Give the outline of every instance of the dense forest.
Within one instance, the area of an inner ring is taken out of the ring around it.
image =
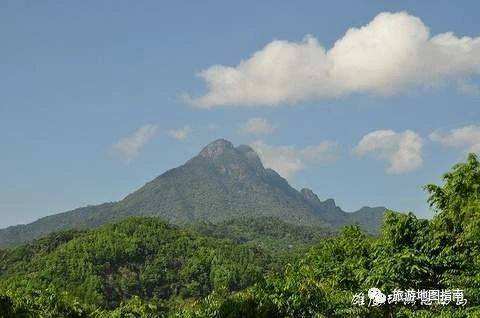
[[[443,176],[443,185],[427,185],[428,201],[437,213],[431,220],[418,219],[413,213],[404,214],[390,211],[385,214],[382,230],[378,236],[367,235],[356,225],[346,226],[338,233],[322,228],[294,225],[269,217],[254,219],[237,219],[216,224],[204,223],[184,227],[171,225],[157,218],[134,217],[92,230],[56,232],[28,244],[0,251],[0,316],[5,317],[296,317],[480,317],[480,162],[472,153],[464,163],[457,164]],[[352,303],[353,297],[372,287],[379,288],[385,295],[397,290],[463,290],[467,303],[461,306],[452,302],[447,305],[396,302],[375,306]]]

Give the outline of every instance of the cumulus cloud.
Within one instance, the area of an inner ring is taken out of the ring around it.
[[[438,142],[447,147],[464,148],[467,152],[480,153],[480,126],[474,125],[470,125],[464,127],[451,130],[447,133],[434,132],[429,136],[432,141]]]
[[[142,126],[136,130],[130,135],[120,139],[118,142],[112,145],[111,149],[114,153],[118,155],[127,162],[129,162],[138,156],[143,147],[154,137],[158,129],[158,125],[147,124]]]
[[[192,129],[187,125],[182,128],[169,130],[168,133],[169,136],[177,140],[185,140],[192,131]]]
[[[391,174],[399,174],[415,170],[421,166],[423,162],[422,154],[423,140],[418,134],[410,130],[398,133],[392,130],[377,130],[365,135],[354,149],[354,153],[359,156],[363,156],[371,152],[375,158],[386,160],[389,165],[386,171]]]
[[[298,149],[292,146],[274,146],[266,144],[260,140],[251,144],[252,148],[257,152],[261,159],[264,166],[273,169],[286,179],[291,179],[296,173],[305,169],[312,165],[334,161],[337,157],[337,143],[330,141],[324,141],[317,145],[309,146],[304,148]]]
[[[240,131],[246,134],[260,135],[264,135],[271,134],[275,131],[276,127],[269,122],[269,121],[264,118],[250,118],[248,121],[241,126]]]
[[[308,100],[319,100],[344,96],[354,93],[366,93],[378,95],[394,94],[414,86],[433,86],[440,82],[471,78],[480,74],[480,37],[459,37],[450,32],[443,33],[432,36],[428,28],[420,19],[405,12],[391,13],[385,12],[378,15],[365,26],[358,28],[350,28],[328,51],[314,36],[308,35],[300,42],[293,42],[282,40],[273,41],[247,59],[235,66],[215,65],[202,71],[197,75],[206,83],[207,91],[203,96],[195,98],[187,97],[192,104],[204,108],[228,105],[244,106],[292,104]]]

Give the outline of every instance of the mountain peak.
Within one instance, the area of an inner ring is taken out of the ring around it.
[[[236,147],[228,140],[218,139],[205,146],[199,154],[181,166],[170,170],[157,177],[120,201],[99,205],[86,207],[46,217],[27,225],[22,225],[0,230],[0,247],[17,244],[55,231],[74,228],[80,229],[94,227],[133,215],[158,216],[173,223],[180,224],[199,221],[217,222],[240,217],[272,216],[296,224],[320,224],[337,228],[350,224],[359,224],[369,231],[377,231],[385,208],[364,208],[357,212],[346,213],[331,199],[322,202],[311,189],[302,189],[301,193],[290,186],[286,180],[273,170],[264,167],[257,153],[250,146],[242,145]]]
[[[235,149],[244,156],[247,160],[250,166],[255,167],[253,168],[258,169],[263,170],[264,168],[260,158],[253,148],[247,145],[240,145],[235,148]]]
[[[229,141],[224,139],[218,139],[205,146],[199,154],[202,157],[212,159],[217,158],[217,157],[222,155],[227,149],[234,149],[234,148],[233,144]]]
[[[332,209],[337,207],[334,199],[330,198],[326,200],[322,203],[329,208],[333,208]]]
[[[321,209],[328,210],[333,210],[338,208],[335,203],[334,199],[328,199],[324,201],[321,201],[318,197],[312,190],[307,188],[304,188],[300,191],[306,201],[310,204],[316,207],[320,207]]]
[[[245,154],[253,153],[256,154],[256,153],[250,146],[242,144],[242,145],[237,146],[236,149],[241,152]]]
[[[302,188],[300,192],[307,201],[311,203],[319,203],[320,201],[318,197],[311,189],[307,188]]]

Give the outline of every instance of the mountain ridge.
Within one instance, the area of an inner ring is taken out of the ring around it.
[[[11,226],[0,230],[0,247],[16,245],[59,230],[91,228],[123,219],[129,216],[158,216],[172,223],[179,224],[201,221],[218,222],[239,217],[257,217],[272,216],[291,223],[307,225],[311,224],[334,228],[349,224],[358,223],[366,230],[374,233],[378,230],[385,208],[381,207],[371,208],[365,207],[357,211],[348,213],[337,207],[333,199],[321,201],[312,190],[305,188],[299,191],[290,186],[286,180],[273,170],[264,167],[257,153],[250,147],[245,145],[235,146],[228,140],[218,139],[205,146],[198,155],[190,159],[184,164],[163,173],[119,201],[83,207],[69,211],[44,217],[28,224]]]

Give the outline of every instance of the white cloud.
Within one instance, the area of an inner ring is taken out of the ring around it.
[[[169,136],[175,139],[180,140],[185,140],[192,131],[192,129],[187,125],[182,128],[169,130],[168,133]]]
[[[396,93],[413,86],[423,86],[430,87],[443,81],[466,79],[480,74],[480,37],[457,37],[451,31],[431,36],[429,29],[420,19],[405,12],[391,13],[385,12],[378,15],[368,24],[359,28],[351,28],[328,50],[321,45],[317,39],[309,35],[300,42],[293,42],[282,40],[273,41],[236,66],[213,65],[197,74],[205,81],[207,88],[206,94],[197,98],[186,97],[192,104],[204,108],[226,105],[247,106],[274,106],[284,103],[291,104],[307,100],[318,100],[343,96],[355,93],[365,93],[385,95]]]
[[[391,130],[377,130],[365,135],[354,149],[354,153],[359,156],[363,156],[369,153],[380,159],[386,160],[389,164],[387,169],[387,173],[394,174],[399,174],[415,170],[421,166],[423,162],[422,153],[423,141],[421,137],[410,129],[403,132],[397,133]]]
[[[474,125],[471,125],[460,128],[454,129],[449,132],[444,134],[437,132],[430,134],[430,139],[434,141],[438,142],[445,146],[449,147],[464,148],[467,152],[480,153],[480,126]]]
[[[263,118],[250,118],[247,122],[243,124],[241,128],[240,127],[241,132],[248,134],[261,135],[265,135],[273,133],[276,129],[277,128],[273,125],[267,120]]]
[[[287,179],[291,179],[296,173],[307,168],[312,165],[328,162],[335,160],[337,156],[337,143],[330,141],[324,141],[317,145],[307,147],[300,149],[298,149],[292,146],[274,146],[265,144],[263,141],[259,140],[251,144],[252,148],[258,153],[265,167],[271,168]]]
[[[111,147],[112,151],[117,154],[127,162],[129,162],[139,155],[141,150],[154,136],[158,128],[157,125],[150,124],[146,124],[135,130],[132,134],[121,139]]]

